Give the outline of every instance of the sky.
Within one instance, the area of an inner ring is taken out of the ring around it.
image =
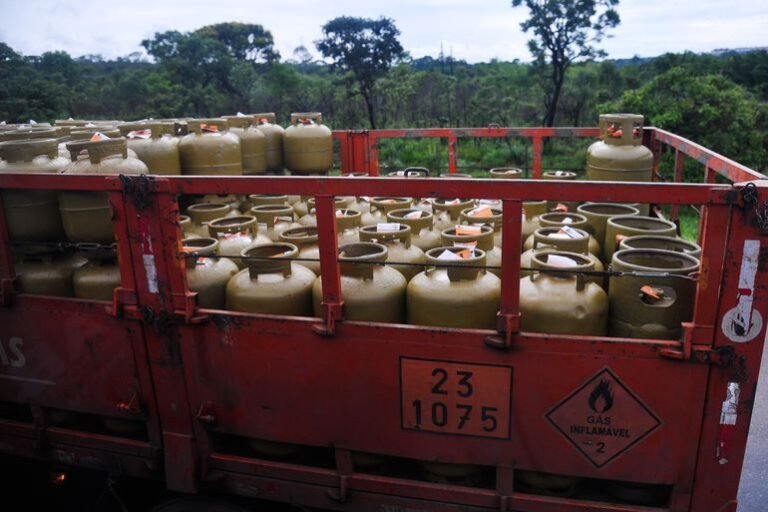
[[[24,55],[38,55],[47,51],[63,50],[74,56],[101,54],[107,60],[141,51],[140,41],[166,30],[190,31],[210,24],[232,21],[261,24],[273,34],[276,48],[284,59],[292,59],[294,49],[302,44],[319,57],[313,43],[321,37],[321,26],[330,19],[342,15],[372,18],[391,17],[401,32],[400,42],[412,57],[438,56],[442,47],[446,55],[470,62],[486,62],[492,59],[530,61],[526,42],[529,37],[520,30],[520,23],[528,16],[525,7],[512,8],[510,0],[291,0],[134,0],[126,1],[100,0],[95,2],[52,0],[0,0],[0,40]],[[742,0],[735,3],[725,0],[622,0],[617,8],[622,22],[601,45],[610,58],[650,57],[669,52],[709,52],[717,48],[768,47],[768,0]]]

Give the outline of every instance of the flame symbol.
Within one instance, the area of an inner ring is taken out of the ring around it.
[[[591,393],[588,400],[590,408],[597,414],[602,414],[610,410],[613,405],[613,394],[611,391],[611,386],[609,382],[605,380],[601,380],[600,382]]]

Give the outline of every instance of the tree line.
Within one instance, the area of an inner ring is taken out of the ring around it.
[[[573,59],[563,71],[554,112],[550,112],[553,92],[544,53],[530,63],[497,61],[472,64],[447,56],[411,58],[398,42],[399,32],[391,21],[341,17],[323,25],[323,37],[315,46],[327,60],[315,60],[307,48],[298,47],[291,56],[283,57],[275,50],[272,34],[261,25],[236,23],[213,24],[190,32],[167,31],[140,42],[153,61],[137,54],[108,61],[98,56],[73,57],[61,50],[28,57],[0,42],[0,122],[17,123],[70,118],[134,120],[148,118],[207,117],[225,114],[275,111],[283,124],[294,111],[321,111],[331,128],[466,126],[537,126],[543,123],[564,126],[595,126],[600,112],[627,111],[644,114],[648,123],[684,135],[754,168],[768,168],[768,54],[764,51],[726,55],[668,54],[652,59],[600,60],[600,53],[587,54],[584,59]],[[359,42],[366,52],[345,51]]]

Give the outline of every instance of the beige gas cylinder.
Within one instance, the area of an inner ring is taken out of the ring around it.
[[[642,144],[642,127],[644,119],[643,115],[629,114],[602,114],[599,119],[600,129],[600,139],[588,148],[587,155],[586,176],[588,180],[597,181],[621,181],[648,182],[652,181],[653,167],[653,152]],[[646,205],[637,205],[641,215],[647,216],[650,208]]]
[[[422,167],[407,167],[401,170],[391,171],[387,173],[387,177],[398,177],[421,178],[428,178],[431,174],[428,168]]]
[[[657,235],[636,235],[621,239],[619,249],[660,249],[683,253],[694,257],[700,260],[701,254],[701,247],[697,244],[676,237]]]
[[[249,194],[242,205],[243,211],[250,211],[250,208],[257,206],[268,205],[278,205],[291,206],[288,196],[284,194]],[[296,214],[295,209],[294,210],[294,214]],[[302,215],[306,214],[305,211]]]
[[[40,242],[56,242],[65,239],[61,216],[58,205],[57,192],[53,190],[25,189],[2,189],[1,194],[9,239],[13,241]],[[51,174],[59,172],[68,165],[69,161],[58,156],[58,145],[56,139],[34,139],[32,140],[14,140],[0,143],[0,174],[11,173],[44,173]]]
[[[79,255],[56,253],[32,247],[28,247],[19,251],[14,255],[17,290],[21,293],[51,296],[74,297],[73,274],[77,269],[86,264],[87,260]]]
[[[594,271],[604,271],[604,266],[599,257],[589,251],[590,236],[585,230],[567,227],[545,227],[537,229],[534,233],[531,248],[523,252],[521,256],[521,269],[531,269],[533,265],[532,255],[537,252],[548,251],[569,252],[584,255],[594,264]],[[604,288],[606,283],[604,278],[600,276],[586,276],[585,280],[593,282]],[[521,270],[521,277],[532,275],[530,270]]]
[[[474,206],[474,201],[471,199],[454,199],[436,198],[432,200],[432,210],[435,217],[434,222],[434,228],[440,232],[446,229],[454,226],[460,223],[461,212],[466,209]]]
[[[317,226],[316,207],[316,199],[313,197],[309,197],[306,202],[307,206],[307,213],[298,219],[298,223],[304,226]],[[346,202],[343,198],[337,197],[334,200],[334,207],[338,210],[346,207]]]
[[[339,246],[344,244],[360,242],[359,233],[360,231],[362,214],[358,211],[345,208],[336,210],[337,243]]]
[[[511,167],[499,167],[497,168],[493,168],[488,171],[491,178],[502,179],[520,179],[524,178],[524,172],[522,169]]]
[[[576,213],[550,212],[539,217],[539,223],[541,227],[561,227],[566,226],[577,229],[587,230],[588,223],[587,219],[584,215]],[[599,257],[601,254],[601,244],[591,236],[589,238],[589,252]],[[533,247],[533,234],[526,241],[522,249],[525,251]]]
[[[282,242],[259,245],[252,245],[243,249],[241,256],[257,258],[247,260],[247,268],[239,272],[229,280],[226,291],[226,309],[253,313],[301,316],[312,316],[312,287],[316,278],[314,273],[302,265],[290,260],[298,255],[298,248],[294,245]]]
[[[74,296],[79,299],[113,301],[114,290],[121,285],[121,275],[115,246],[109,248],[95,244],[78,244],[78,250],[80,255],[87,259],[87,263],[76,270],[73,275]]]
[[[242,156],[239,138],[228,131],[228,122],[223,119],[198,119],[188,121],[187,125],[190,132],[181,139],[179,146],[182,174],[189,175],[243,175]]]
[[[210,236],[219,242],[218,253],[222,256],[232,259],[241,270],[247,263],[240,259],[241,253],[244,249],[253,245],[263,245],[273,242],[263,234],[258,233],[256,217],[252,216],[238,216],[236,217],[226,217],[213,220],[208,223],[208,229]]]
[[[274,113],[259,113],[251,115],[256,119],[256,128],[264,134],[267,165],[266,170],[270,173],[283,173],[284,169],[283,150],[283,138],[285,131],[280,125],[276,124],[276,117]]]
[[[202,237],[206,237],[210,236],[208,229],[208,224],[213,220],[229,216],[231,209],[230,205],[223,203],[199,203],[188,206],[186,212],[192,221],[186,231],[189,234],[193,234]]]
[[[379,224],[361,227],[359,231],[359,238],[361,242],[373,242],[385,245],[388,250],[387,263],[402,274],[408,282],[415,275],[423,270],[423,265],[426,261],[423,250],[411,244],[411,230],[408,225],[399,223],[379,223]]]
[[[486,204],[480,203],[480,205],[462,210],[460,220],[462,225],[468,225],[473,226],[483,225],[490,226],[494,232],[494,245],[500,249],[502,246],[502,209],[493,207]]]
[[[198,238],[202,236],[189,231],[192,225],[191,217],[187,215],[179,215],[179,226],[182,232],[182,239],[189,238]],[[207,230],[207,226],[205,229]]]
[[[266,137],[262,131],[253,127],[254,119],[252,116],[237,115],[235,116],[222,116],[228,121],[230,133],[236,135],[240,140],[243,174],[246,175],[258,175],[265,174],[267,170]]]
[[[387,214],[387,221],[400,223],[408,225],[411,229],[411,244],[424,251],[437,247],[442,245],[440,233],[434,228],[433,223],[434,218],[432,213],[414,208],[406,208],[389,211]]]
[[[421,325],[483,329],[496,329],[497,315],[499,307],[501,282],[497,276],[483,269],[485,265],[485,252],[479,249],[472,250],[459,247],[439,247],[426,251],[427,269],[413,277],[409,283],[407,293],[408,323]]]
[[[381,222],[387,222],[387,214],[391,211],[408,208],[410,208],[414,199],[407,197],[386,197],[378,196],[371,198],[369,212],[364,214],[362,218],[362,225],[372,225]]]
[[[520,280],[520,298],[521,330],[530,332],[592,336],[605,336],[608,316],[608,296],[600,286],[587,280],[580,272],[594,270],[594,263],[590,258],[582,254],[556,251],[533,252],[531,259],[534,270],[532,274]]]
[[[632,215],[628,216],[616,216],[608,219],[606,225],[606,232],[603,247],[603,260],[610,261],[613,253],[617,250],[621,240],[627,237],[638,235],[651,235],[672,236],[676,235],[677,227],[673,222],[653,217],[637,216]]]
[[[187,285],[190,291],[197,293],[197,305],[202,308],[213,309],[225,309],[226,303],[226,288],[229,281],[239,270],[237,265],[230,259],[222,257],[212,257],[217,255],[218,243],[216,239],[208,237],[190,238],[182,240],[182,249],[187,255],[185,260]]]
[[[622,215],[639,215],[639,209],[628,205],[612,203],[584,203],[577,208],[577,212],[587,218],[587,225],[584,229],[602,246],[605,239],[606,222],[610,217]]]
[[[343,315],[345,320],[393,323],[405,323],[405,300],[406,279],[400,272],[388,266],[378,265],[386,260],[388,251],[385,245],[367,242],[359,242],[339,246],[339,262],[342,298],[344,302]],[[315,316],[322,316],[322,277],[318,277],[313,288],[313,299]]]
[[[128,148],[134,150],[138,158],[146,164],[151,174],[160,175],[181,175],[181,163],[179,153],[179,139],[174,136],[174,123],[144,122],[142,123],[129,123],[123,124],[118,127],[123,136],[127,139]]]
[[[229,212],[227,212],[226,216],[236,216],[246,214],[248,214],[248,210],[241,211],[241,206],[243,202],[242,198],[234,194],[206,194],[201,196],[191,197],[189,201],[190,204],[211,203],[222,203],[227,204],[230,208]]]
[[[291,124],[283,135],[283,154],[286,168],[294,175],[325,174],[331,169],[333,161],[333,153],[332,134],[330,129],[322,123],[322,114],[318,112],[291,113]]]
[[[492,227],[485,225],[457,225],[446,229],[441,232],[443,246],[470,247],[475,247],[484,251],[487,268],[487,270],[500,278],[501,274],[502,253],[500,248],[495,245],[494,232]]]
[[[611,265],[614,271],[627,273],[627,275],[611,277],[609,285],[610,308],[609,335],[619,337],[679,340],[681,332],[681,322],[691,321],[695,298],[696,284],[695,280],[682,278],[678,276],[689,276],[699,270],[699,260],[686,254],[658,249],[628,249],[613,252]],[[659,273],[660,277],[650,277],[649,273]],[[639,275],[629,275],[634,272]]]
[[[552,170],[548,171],[544,171],[541,175],[541,179],[546,180],[571,181],[577,180],[578,176],[575,172],[559,170]],[[568,212],[575,212],[579,204],[578,202],[572,201],[562,201],[551,200],[547,201],[547,211],[558,211],[559,207],[564,206]]]
[[[300,258],[297,262],[313,271],[319,277],[320,272],[318,237],[317,227],[301,226],[283,231],[279,237],[281,242],[286,242],[296,245],[299,249],[299,253],[297,257]]]
[[[303,227],[295,221],[293,208],[287,205],[267,204],[265,205],[255,206],[250,209],[251,214],[256,217],[258,225],[259,232],[274,242],[279,241],[279,235],[285,230],[296,227]]]
[[[533,232],[541,226],[539,220],[540,216],[547,213],[547,205],[546,201],[523,201],[523,216],[521,230],[521,239],[520,243],[521,249],[524,243]]]
[[[87,242],[111,244],[115,239],[112,221],[112,210],[107,192],[72,191],[61,191],[58,196],[58,202],[64,229],[68,239],[73,242]],[[128,156],[126,139],[121,138],[93,141],[71,142],[67,144],[72,160],[61,172],[65,174],[126,175],[135,175],[146,174],[148,170],[145,164],[139,160]]]

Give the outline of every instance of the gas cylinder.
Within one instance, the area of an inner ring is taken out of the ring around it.
[[[362,225],[372,225],[381,222],[386,222],[388,212],[411,207],[413,199],[406,197],[385,197],[380,196],[376,197],[372,197],[370,201],[370,207],[368,213],[363,214],[362,221]]]
[[[532,274],[520,280],[520,298],[521,330],[530,332],[592,336],[605,336],[608,316],[608,296],[600,286],[587,280],[579,271],[595,270],[593,261],[585,255],[561,251],[537,251],[532,254],[531,259],[534,270]]]
[[[588,225],[587,219],[583,214],[574,213],[551,212],[539,216],[539,223],[541,227],[560,227],[567,226],[573,228],[586,230]],[[601,254],[601,244],[591,236],[589,236],[589,252],[599,257]],[[524,252],[533,247],[533,235],[527,238],[523,248]],[[580,252],[578,251],[570,251],[573,252]]]
[[[428,212],[414,208],[405,208],[389,211],[387,214],[387,221],[400,223],[408,225],[411,229],[411,244],[425,251],[441,246],[441,237],[439,232],[433,227],[433,215]]]
[[[494,246],[501,248],[502,244],[502,209],[488,206],[482,203],[475,207],[466,209],[461,212],[460,221],[462,225],[468,225],[473,226],[483,225],[490,226],[494,232]]]
[[[64,239],[64,232],[58,205],[57,194],[54,190],[20,189],[2,189],[1,193],[9,239],[15,241],[40,242],[56,242]],[[11,141],[0,143],[0,173],[47,173],[51,174],[59,172],[68,165],[68,161],[58,156],[58,145],[56,139],[35,139],[27,140]]]
[[[237,265],[232,260],[223,257],[213,258],[217,253],[218,243],[216,239],[208,237],[182,239],[182,249],[187,255],[185,260],[187,285],[190,291],[197,293],[197,305],[202,308],[213,309],[225,309],[226,303],[226,288],[229,281],[239,270]]]
[[[58,146],[58,155],[69,162],[70,158],[69,152],[66,148],[66,143],[69,139],[69,131],[63,132],[62,128],[40,127],[36,125],[29,127],[22,127],[10,130],[0,132],[0,142],[11,141],[16,141],[36,139],[53,139],[57,140]]]
[[[81,256],[87,259],[87,263],[74,271],[73,278],[74,296],[79,299],[112,301],[115,289],[121,285],[121,275],[115,246],[107,247],[96,244],[78,244],[78,250]]]
[[[470,199],[457,199],[434,198],[432,201],[432,210],[435,217],[434,222],[434,226],[437,231],[441,232],[446,229],[454,226],[460,223],[460,216],[462,211],[474,206],[474,201]]]
[[[431,173],[428,168],[422,167],[407,167],[401,170],[391,171],[387,173],[387,177],[406,177],[421,178],[425,178],[429,177]]]
[[[318,277],[320,274],[319,251],[317,227],[302,226],[283,231],[279,237],[280,241],[290,243],[296,245],[299,250],[298,257],[302,259],[297,262],[313,271]]]
[[[107,192],[69,191],[61,191],[58,196],[59,207],[64,229],[68,239],[74,242],[89,242],[111,244],[115,239],[112,221],[112,212]],[[126,139],[120,138],[94,141],[71,142],[66,145],[71,154],[72,162],[61,171],[65,174],[90,174],[135,175],[146,174],[148,170],[145,164],[139,160],[128,156]]]
[[[647,248],[660,249],[684,253],[694,257],[700,260],[701,254],[701,248],[698,244],[678,238],[669,236],[651,235],[636,235],[621,239],[619,246],[620,249],[643,249]]]
[[[259,232],[274,242],[278,242],[280,233],[288,229],[302,226],[294,221],[294,215],[293,208],[287,205],[267,204],[265,205],[255,206],[250,209],[251,214],[256,217],[258,225]]]
[[[603,247],[603,260],[610,261],[613,253],[617,250],[620,241],[624,238],[631,236],[647,234],[666,236],[675,236],[677,227],[673,222],[654,217],[636,216],[631,215],[629,216],[616,216],[608,219],[606,225],[606,232]]]
[[[696,285],[694,280],[674,276],[687,276],[699,270],[699,263],[697,259],[684,253],[655,249],[627,249],[614,252],[611,263],[613,270],[619,272],[637,272],[641,274],[637,276],[627,275],[610,277],[609,292],[611,313],[609,321],[609,335],[619,337],[679,340],[681,331],[681,322],[686,322],[692,319]],[[666,274],[659,277],[649,277],[648,273]]]
[[[359,211],[344,208],[336,210],[337,242],[339,246],[344,244],[351,243],[360,242],[359,233],[362,215]]]
[[[69,142],[78,142],[92,140],[98,133],[98,136],[104,136],[113,139],[119,139],[123,137],[119,129],[114,125],[95,125],[90,123],[84,127],[80,127],[76,129],[72,129],[69,134]],[[132,148],[128,147],[127,150],[127,156],[129,157],[138,159],[138,155]]]
[[[211,203],[220,203],[227,204],[230,209],[225,216],[235,216],[247,214],[248,210],[241,211],[241,206],[243,202],[243,199],[234,194],[203,194],[205,195],[195,197],[185,196],[189,200],[190,204]]]
[[[267,170],[266,138],[263,132],[252,126],[255,121],[253,117],[240,115],[241,116],[222,116],[228,121],[230,133],[236,135],[240,140],[243,175],[258,175],[265,174]]]
[[[635,114],[602,114],[599,121],[600,131],[600,140],[594,143],[588,148],[587,155],[586,176],[588,180],[597,181],[623,181],[648,182],[652,180],[653,154],[651,150],[642,145],[642,128],[644,116]],[[648,205],[640,205],[641,215],[648,215]]]
[[[605,239],[605,233],[607,220],[611,217],[621,215],[639,215],[639,209],[628,205],[612,203],[584,203],[577,208],[577,212],[587,218],[587,225],[584,229],[596,240],[601,247],[601,255],[602,253],[602,245]]]
[[[234,217],[226,217],[212,220],[208,224],[208,229],[210,236],[219,242],[218,253],[233,260],[239,268],[243,269],[246,265],[244,261],[240,259],[242,250],[253,245],[262,245],[271,243],[272,241],[262,234],[258,233],[256,217],[245,215]]]
[[[298,223],[304,226],[317,226],[316,209],[316,200],[313,196],[307,199],[307,213],[298,219]],[[345,208],[346,204],[345,199],[338,197],[334,197],[334,206],[337,210]]]
[[[549,170],[551,171],[546,171],[541,174],[541,179],[546,180],[552,180],[573,181],[577,179],[578,175],[574,172],[559,170]],[[575,212],[579,204],[578,202],[570,201],[551,201],[547,201],[547,208],[549,212],[557,211],[559,206],[565,206],[568,212]]]
[[[522,169],[511,167],[500,167],[496,168],[493,168],[488,171],[491,178],[504,179],[520,179],[524,177],[524,172]]]
[[[73,274],[77,269],[86,264],[86,259],[78,255],[57,253],[29,247],[14,252],[16,280],[17,287],[20,293],[24,293],[51,296],[74,297]]]
[[[202,236],[191,232],[190,229],[192,225],[191,218],[187,215],[179,215],[178,220],[179,226],[182,232],[182,239],[187,238],[198,238]],[[207,226],[205,229],[207,230]]]
[[[536,230],[533,235],[531,248],[523,252],[520,258],[521,269],[531,269],[533,264],[532,257],[534,253],[545,251],[562,251],[580,254],[588,258],[594,265],[593,271],[604,271],[604,266],[599,257],[589,251],[590,235],[582,229],[566,227],[543,227]],[[605,288],[605,278],[598,276],[586,276],[585,279]],[[521,277],[529,276],[533,272],[529,270],[521,270]]]
[[[241,256],[260,258],[247,260],[247,268],[239,272],[231,278],[226,288],[226,305],[229,310],[266,314],[274,314],[300,316],[312,316],[312,287],[316,278],[314,273],[302,265],[289,259],[298,256],[298,248],[294,245],[282,242],[259,245],[252,245],[243,249]]]
[[[492,227],[484,225],[477,226],[473,225],[457,225],[446,229],[441,232],[443,246],[469,247],[473,246],[484,251],[487,270],[501,278],[501,268],[502,256],[501,249],[495,246],[494,232]]]
[[[361,227],[359,231],[359,241],[364,242],[373,242],[385,245],[388,249],[387,262],[390,266],[398,271],[409,281],[415,275],[423,270],[422,264],[426,262],[423,250],[411,244],[411,230],[408,225],[397,223],[379,223],[379,224]],[[396,263],[403,263],[402,265]]]
[[[366,213],[370,213],[370,202],[371,198],[367,196],[357,196],[350,204],[349,202],[348,208],[361,212],[364,216]]]
[[[290,206],[291,204],[289,201],[288,196],[284,194],[249,194],[243,206],[244,211],[250,211],[251,207],[264,205],[283,205]],[[294,209],[294,214],[296,213]],[[303,216],[306,212],[302,214]]]
[[[443,484],[473,486],[478,486],[482,469],[480,466],[467,464],[455,464],[435,462],[417,461],[418,465],[422,468],[424,477],[431,482]]]
[[[467,249],[460,247],[438,247],[427,251],[425,255],[428,268],[411,279],[407,291],[408,323],[420,325],[485,329],[496,329],[500,297],[501,281],[497,276],[483,269],[486,263],[485,252],[480,249]]]
[[[128,148],[135,151],[138,158],[146,164],[151,174],[160,175],[181,175],[181,165],[179,153],[179,139],[174,136],[174,125],[170,123],[150,122],[126,123],[119,126],[119,130],[127,140]]]
[[[284,169],[283,150],[283,138],[285,130],[280,125],[276,124],[276,117],[274,113],[258,113],[252,115],[256,121],[255,127],[265,135],[265,149],[267,165],[266,170],[270,173],[283,173]]]
[[[553,474],[526,470],[515,470],[515,486],[523,492],[542,495],[566,497],[571,496],[577,492],[579,483],[579,479],[566,475]]]
[[[547,205],[546,201],[523,201],[523,216],[521,230],[521,240],[520,242],[521,248],[529,236],[533,234],[533,232],[541,226],[539,220],[540,216],[547,213]]]
[[[220,119],[198,119],[187,121],[189,133],[182,138],[179,144],[179,150],[182,174],[189,175],[243,175],[242,157],[239,138],[228,131],[228,124],[226,120]]]
[[[322,123],[322,114],[317,112],[291,113],[291,124],[283,135],[283,151],[285,166],[293,175],[326,174],[332,168],[332,134],[330,129]]]
[[[343,245],[338,248],[341,288],[341,293],[343,300],[343,316],[345,320],[396,323],[405,323],[405,300],[406,279],[400,272],[388,266],[377,265],[386,261],[388,251],[386,246],[377,243],[359,242]],[[313,299],[315,316],[322,316],[322,277],[318,277],[313,287]]]
[[[299,196],[298,201],[292,202],[289,198],[289,203],[294,209],[296,216],[300,219],[309,213],[308,201],[312,196]]]
[[[187,233],[194,234],[203,237],[211,236],[208,230],[208,223],[214,220],[228,216],[231,210],[230,205],[223,203],[198,203],[188,207],[186,211],[191,220],[191,225],[186,229]]]

